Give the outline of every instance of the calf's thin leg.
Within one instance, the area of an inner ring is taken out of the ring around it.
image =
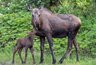
[[[41,52],[40,63],[43,63],[44,59],[44,47],[45,41],[45,37],[40,37],[40,48]]]
[[[47,40],[48,40],[51,53],[53,62],[51,63],[54,64],[56,63],[56,61],[53,50],[53,46],[52,35],[51,34],[47,34]]]
[[[22,63],[23,64],[24,63],[22,58],[21,55],[22,48],[19,48],[18,51],[19,56]]]
[[[16,46],[13,51],[13,55],[12,64],[14,64],[15,55],[18,49],[17,48]]]
[[[28,47],[25,47],[25,56],[24,63],[26,63],[27,55]]]
[[[68,38],[68,46],[66,51],[62,58],[61,58],[59,62],[62,63],[65,58],[71,53],[72,48],[73,38],[70,32],[69,31]]]
[[[35,64],[34,52],[32,51],[34,51],[32,46],[30,49],[30,51],[32,55],[33,60],[33,64]]]

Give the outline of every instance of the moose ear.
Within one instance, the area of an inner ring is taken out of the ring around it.
[[[32,12],[32,8],[31,4],[28,4],[27,9]]]
[[[39,9],[45,8],[44,7],[44,6],[40,6]]]

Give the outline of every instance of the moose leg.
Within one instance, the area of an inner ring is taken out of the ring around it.
[[[18,49],[17,48],[16,46],[13,51],[13,55],[12,64],[14,64],[15,55]]]
[[[28,47],[25,47],[25,56],[24,63],[26,63],[27,55],[27,53]]]
[[[47,34],[47,40],[48,40],[51,53],[53,62],[51,63],[54,64],[56,63],[56,61],[53,50],[53,46],[52,35],[51,34]]]
[[[78,50],[78,46],[75,39],[73,41],[74,48],[75,46],[76,54],[76,60],[79,61]]]
[[[70,59],[72,59],[72,50],[70,53]]]
[[[33,64],[35,64],[34,52],[32,51],[34,51],[32,46],[30,49],[30,51],[32,55],[33,60]]]
[[[22,49],[20,48],[19,47],[18,53],[21,60],[22,64],[24,63],[22,57],[21,58],[21,53]]]
[[[40,63],[43,63],[44,59],[44,47],[45,41],[45,37],[40,37],[40,46],[41,54]]]
[[[61,58],[59,62],[62,63],[65,58],[71,53],[73,40],[71,33],[69,33],[68,36],[68,46],[66,51],[62,58]]]

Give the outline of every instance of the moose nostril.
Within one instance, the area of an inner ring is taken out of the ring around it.
[[[34,15],[31,16],[34,17]]]

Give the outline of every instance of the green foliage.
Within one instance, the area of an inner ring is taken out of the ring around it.
[[[23,10],[27,11],[29,9],[27,8],[30,3],[33,7],[39,7],[44,6],[48,8],[50,8],[50,6],[58,5],[59,4],[61,0],[50,0],[52,1],[48,0],[44,1],[46,0],[0,0],[0,12],[5,14],[6,13],[14,13],[15,11],[15,13],[20,11]]]
[[[26,13],[22,11],[21,12],[9,14],[4,15],[0,16],[0,47],[4,47],[9,44],[11,44],[9,43],[17,39],[18,38],[20,38],[26,36],[27,32],[31,30],[32,28],[31,24],[30,26],[31,22],[31,15],[28,15],[31,13],[26,12]]]
[[[78,39],[79,42],[78,42],[80,46],[81,50],[82,48],[81,52],[82,50],[84,54],[91,55],[96,55],[96,49],[95,51],[96,43],[96,29],[95,31],[96,27],[96,23],[95,20],[96,22],[95,16],[94,18],[88,19],[87,20],[83,19],[84,22],[82,22],[81,31],[80,29],[80,34],[79,34],[77,39]]]

